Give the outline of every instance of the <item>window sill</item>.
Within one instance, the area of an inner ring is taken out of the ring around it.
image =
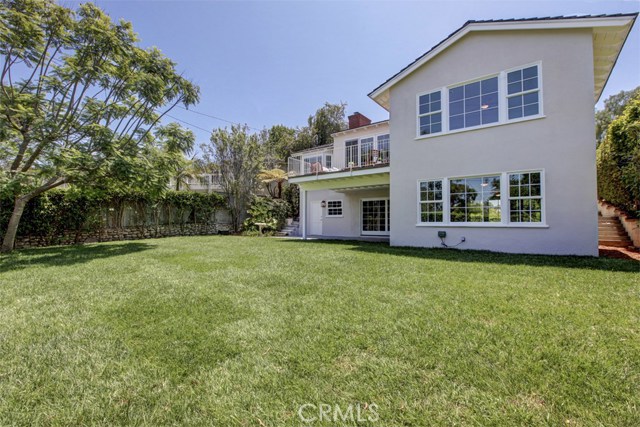
[[[521,118],[510,120],[504,122],[500,122],[483,125],[455,130],[446,132],[441,132],[433,134],[417,136],[414,140],[416,141],[450,135],[477,130],[491,128],[499,126],[507,125],[524,122],[546,118],[545,114],[540,114],[538,115]]]
[[[416,223],[416,227],[432,227],[465,228],[540,228],[545,229],[550,227],[546,224],[540,223]]]

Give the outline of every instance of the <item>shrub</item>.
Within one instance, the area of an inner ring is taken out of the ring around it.
[[[285,200],[279,199],[273,199],[265,197],[254,197],[248,212],[249,217],[244,222],[243,227],[245,232],[254,232],[260,229],[256,223],[267,223],[266,230],[277,230],[284,226],[286,219],[289,215],[290,211],[290,206]]]
[[[638,217],[640,209],[640,95],[636,95],[629,103],[621,116],[612,122],[608,129],[606,138],[597,150],[598,190],[599,197],[622,209],[632,216]]]
[[[289,204],[290,210],[290,216],[295,218],[299,218],[299,208],[300,192],[298,184],[290,184],[285,187],[283,194],[283,199]]]

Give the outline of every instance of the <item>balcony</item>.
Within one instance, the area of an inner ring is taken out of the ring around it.
[[[323,149],[314,151],[312,150],[289,157],[287,171],[290,177],[296,177],[354,171],[366,170],[371,168],[384,167],[389,165],[390,161],[390,153],[388,141],[385,145],[374,149],[373,145],[361,144],[343,147],[344,157],[335,153],[333,147]]]

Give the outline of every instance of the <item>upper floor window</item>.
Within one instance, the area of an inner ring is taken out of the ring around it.
[[[419,96],[419,123],[420,135],[426,135],[441,132],[442,130],[442,107],[441,92],[439,91],[430,93]]]
[[[345,156],[346,166],[358,166],[359,154],[359,149],[358,140],[356,139],[354,140],[349,140],[345,142]]]
[[[537,64],[501,71],[493,76],[445,87],[417,96],[417,138],[428,137],[434,134],[453,132],[493,125],[508,123],[513,120],[542,117],[543,112],[542,97],[541,64]]]
[[[387,134],[377,136],[377,144],[378,156],[377,162],[388,163],[390,158],[390,136],[391,135]]]
[[[372,163],[373,159],[374,141],[374,137],[368,137],[360,140],[360,165],[363,166],[369,165]]]
[[[539,93],[538,66],[534,65],[529,67],[513,71],[507,72],[507,88],[508,110],[508,116],[509,120],[539,114]]]
[[[452,130],[477,126],[485,124],[497,122],[499,120],[498,107],[498,76],[455,87],[449,89],[449,129]]]

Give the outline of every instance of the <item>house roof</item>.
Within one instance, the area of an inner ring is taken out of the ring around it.
[[[378,122],[373,122],[369,124],[347,129],[333,133],[331,137],[342,134],[360,130],[371,127],[377,127],[381,125],[389,122],[388,118],[387,120],[376,121]]]
[[[592,28],[594,44],[594,96],[597,103],[629,33],[639,13],[614,14],[543,17],[490,20],[470,20],[433,47],[372,91],[368,96],[384,108],[389,110],[389,92],[390,88],[443,51],[470,32],[477,31],[521,30],[577,28]]]

